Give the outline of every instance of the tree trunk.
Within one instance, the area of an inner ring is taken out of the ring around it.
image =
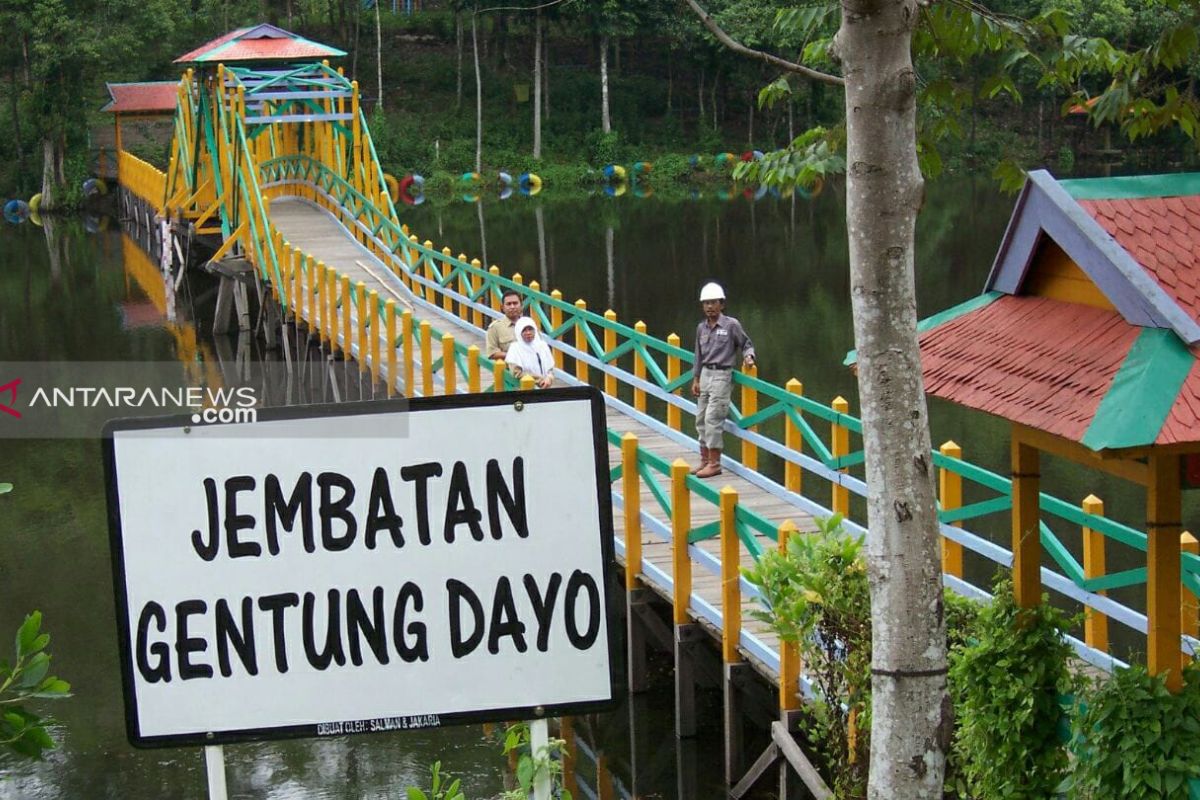
[[[381,112],[384,108],[384,95],[382,61],[382,42],[380,5],[383,0],[376,0],[375,5],[375,16],[377,59],[377,106]]]
[[[544,104],[543,115],[543,120],[548,120],[550,112],[550,101],[549,64],[550,58],[548,24],[543,28],[543,37],[544,41],[543,48],[543,88],[542,86]]]
[[[748,105],[748,148],[753,149],[755,111],[755,97],[752,93]]]
[[[40,210],[45,211],[54,211],[58,203],[58,197],[60,185],[59,177],[61,173],[59,165],[61,157],[58,152],[59,139],[56,134],[51,133],[44,136],[43,141],[43,171]]]
[[[938,534],[927,411],[917,341],[914,272],[915,221],[924,195],[916,154],[915,75],[911,58],[912,30],[917,18],[918,0],[843,0],[842,22],[834,45],[843,67],[847,116],[847,212],[852,303],[866,465],[869,529],[867,547],[872,613],[872,718],[869,799],[942,798],[944,763],[952,726],[952,713],[946,691],[946,647]]]
[[[607,59],[609,44],[608,35],[600,37],[600,66],[601,90],[602,131],[606,134],[611,133],[611,122],[609,108],[609,93]]]
[[[542,65],[542,40],[543,30],[541,8],[536,11],[535,22],[535,44],[533,74],[534,81],[533,92],[533,158],[541,159],[541,121]]]
[[[472,39],[476,92],[476,142],[475,169],[477,173],[482,172],[481,162],[482,146],[482,95],[479,50],[477,30],[477,22],[478,6],[472,15]]]
[[[463,90],[462,70],[463,50],[463,28],[461,16],[461,11],[455,11],[456,44],[456,110],[461,110]]]
[[[548,287],[550,284],[550,277],[547,262],[545,228],[543,206],[539,203],[535,208],[535,216],[537,231],[539,259],[540,275],[543,287]]]
[[[21,130],[18,94],[20,90],[17,81],[15,71],[10,71],[9,93],[13,133],[12,141],[16,152],[17,164],[17,187],[25,188],[26,167]],[[116,160],[116,155],[114,149],[114,165]]]

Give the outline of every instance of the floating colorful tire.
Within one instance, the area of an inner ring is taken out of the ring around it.
[[[698,154],[694,154],[689,157],[688,163],[690,167],[694,169],[702,166],[703,162],[703,157]]]
[[[390,197],[394,200],[399,199],[403,190],[400,182],[391,173],[385,173],[384,178],[385,184]]]
[[[499,182],[502,187],[511,187],[513,180],[512,176],[508,173],[501,170],[498,174]]]
[[[17,199],[7,201],[3,208],[4,219],[13,224],[18,224],[25,221],[28,217],[30,212],[28,204],[24,201]]]
[[[464,193],[461,197],[464,202],[469,203],[475,203],[479,202],[480,196],[474,193]]]
[[[535,196],[542,190],[542,180],[537,174],[526,172],[520,175],[518,179],[518,186],[522,194],[529,196]]]
[[[737,160],[737,156],[730,152],[724,152],[722,153],[718,153],[714,158],[714,166],[721,167],[731,165]]]
[[[31,214],[35,214],[39,212],[42,199],[42,193],[38,193],[33,195],[28,202],[28,207]]]
[[[460,177],[460,182],[465,183],[476,184],[481,181],[482,177],[479,172],[464,172]]]
[[[633,196],[640,198],[647,198],[652,196],[654,192],[653,187],[647,183],[643,182],[639,182],[634,184],[632,191]]]
[[[622,181],[604,186],[604,192],[607,196],[614,197],[619,197],[625,194],[628,188],[628,184]]]
[[[650,162],[637,161],[632,166],[632,171],[634,176],[642,176],[649,175],[653,169],[653,164]]]
[[[98,195],[103,195],[107,194],[107,184],[100,178],[87,178],[82,185],[82,189],[85,197],[90,197]]]
[[[606,181],[611,182],[618,182],[623,181],[627,178],[627,173],[624,166],[616,164],[608,164],[602,170],[602,174]]]

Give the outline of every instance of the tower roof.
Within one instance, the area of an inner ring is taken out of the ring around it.
[[[264,23],[250,27],[235,30],[213,40],[176,59],[175,63],[225,64],[240,63],[257,63],[267,61],[301,61],[340,57],[346,55],[345,51],[312,41],[273,25]]]

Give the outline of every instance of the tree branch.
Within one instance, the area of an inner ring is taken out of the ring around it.
[[[699,18],[704,26],[726,47],[740,54],[763,62],[788,72],[800,75],[818,82],[838,86],[844,86],[844,81],[842,77],[821,72],[765,52],[753,49],[741,44],[726,33],[695,0],[684,0],[689,7]]]

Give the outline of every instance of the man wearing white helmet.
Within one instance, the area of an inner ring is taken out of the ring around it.
[[[725,305],[725,293],[719,284],[710,281],[701,289],[700,299],[705,319],[699,323],[696,333],[694,355],[694,376],[691,388],[692,394],[697,398],[696,425],[700,448],[700,464],[691,472],[701,479],[721,475],[721,455],[723,447],[723,426],[728,414],[732,391],[732,371],[737,362],[737,352],[741,352],[743,365],[750,366],[756,362],[754,346],[738,320],[723,313]]]

